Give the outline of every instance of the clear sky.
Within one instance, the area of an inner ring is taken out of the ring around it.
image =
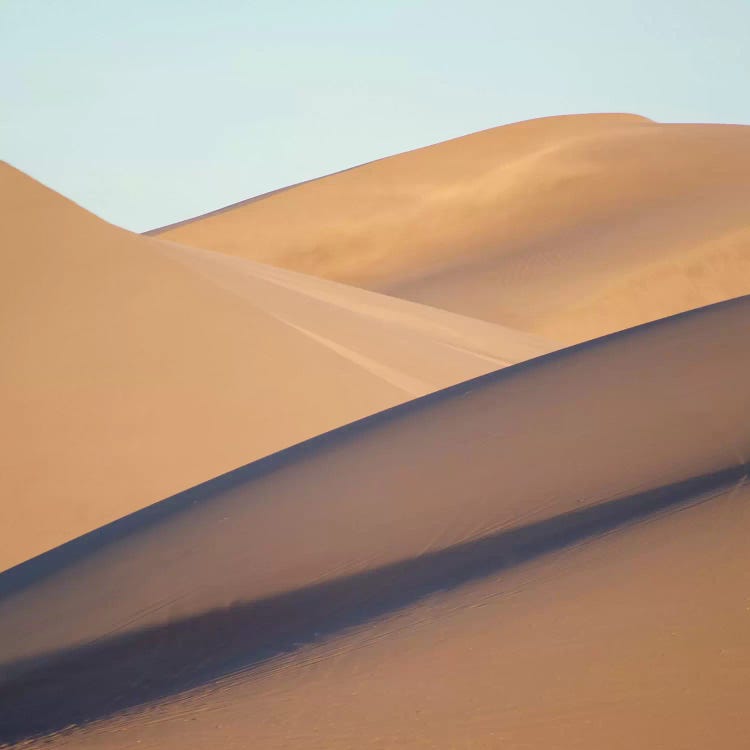
[[[138,231],[195,215],[263,192],[380,157],[493,126],[534,117],[572,112],[631,111],[662,121],[729,122],[750,124],[750,0],[182,0],[0,0],[0,70],[3,99],[0,132],[3,158],[109,220]]]

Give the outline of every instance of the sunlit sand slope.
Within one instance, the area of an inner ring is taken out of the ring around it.
[[[550,350],[551,346],[537,337],[430,308],[235,259],[222,258],[125,232],[104,222],[7,165],[1,165],[0,182],[4,219],[0,230],[2,255],[0,406],[5,440],[2,453],[3,497],[0,507],[0,570],[194,484],[326,430],[417,396]]]
[[[154,232],[162,237],[382,291],[447,309],[574,342],[750,292],[750,127],[727,125],[660,124],[632,115],[583,115],[539,119],[489,130],[388,158],[254,199]]]

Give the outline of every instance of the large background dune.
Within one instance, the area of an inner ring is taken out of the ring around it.
[[[497,128],[388,158],[239,204],[154,232],[158,236],[369,288],[564,340],[574,342],[750,292],[750,238],[747,221],[750,192],[750,130],[747,126],[662,124],[632,115],[587,115],[546,118]]]
[[[0,527],[7,530],[0,549],[0,570],[187,487],[326,430],[424,393],[550,350],[551,345],[535,337],[457,315],[244,262],[220,258],[136,235],[109,225],[7,165],[2,165],[2,204],[6,217],[2,226],[2,407],[5,439],[2,458],[5,502],[0,505]]]

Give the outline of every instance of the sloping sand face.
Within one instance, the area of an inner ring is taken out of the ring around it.
[[[58,729],[54,721],[82,721],[168,695],[185,686],[213,683],[220,674],[240,670],[252,677],[260,663],[317,639],[336,638],[349,627],[360,626],[365,638],[380,638],[378,620],[442,589],[453,590],[643,516],[725,491],[743,481],[750,451],[747,329],[750,322],[750,298],[742,298],[619,334],[480,378],[344,428],[200,487],[1,576],[0,641],[6,681],[3,696],[19,737],[30,728]],[[298,747],[319,747],[318,737],[339,738],[342,747],[366,726],[341,720],[326,731],[297,725],[297,735],[258,729],[258,736],[281,747],[298,737]],[[481,606],[462,614],[467,629],[480,628],[478,647],[486,651],[496,636]],[[374,655],[351,680],[385,679]],[[404,690],[414,689],[434,672],[428,669],[405,678]],[[601,626],[615,637],[622,627],[600,608]],[[438,631],[429,646],[419,658],[440,659]],[[637,641],[630,640],[614,662],[624,664]],[[476,724],[464,737],[490,737]],[[603,648],[604,634],[579,647]],[[535,606],[556,592],[546,584]],[[503,714],[490,717],[493,730],[505,722]],[[502,653],[513,654],[513,646],[503,640]],[[556,641],[542,638],[545,649],[552,650]],[[539,680],[544,661],[534,662]]]
[[[115,717],[40,746],[78,749],[256,747],[272,750],[342,750],[352,748],[449,748],[453,750],[532,748],[704,750],[713,747],[744,750],[750,730],[747,703],[750,643],[748,634],[750,571],[747,552],[750,493],[746,485],[733,487],[703,503],[597,539],[453,590],[440,592],[395,614],[317,645],[309,645],[253,673],[237,675],[137,714]]]
[[[747,206],[750,199],[750,128],[744,126],[661,124],[631,115],[584,115],[541,119],[498,128],[393,157],[284,190],[154,232],[159,236],[373,289],[571,342],[576,342],[750,292],[750,239]]]
[[[5,502],[0,505],[0,527],[6,530],[0,550],[0,571],[188,486],[334,427],[411,398],[550,350],[553,346],[536,337],[368,292],[342,291],[339,285],[312,279],[308,290],[303,277],[228,258],[231,268],[211,255],[135,235],[109,225],[5,164],[2,168],[3,250],[1,407],[6,438],[2,454]]]

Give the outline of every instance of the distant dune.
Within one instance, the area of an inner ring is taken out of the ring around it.
[[[347,750],[490,750],[495,748],[745,750],[750,732],[750,547],[750,127],[661,124],[630,114],[551,117],[489,130],[296,185],[140,236],[110,225],[8,165],[0,166],[3,262],[0,391],[4,430],[0,560],[0,746],[13,748]]]
[[[6,501],[0,505],[0,527],[11,530],[0,546],[1,570],[182,489],[344,423],[439,388],[545,352],[554,347],[541,339],[450,313],[245,262],[226,259],[145,238],[111,226],[5,164],[0,172],[3,208],[2,349],[4,361],[0,390],[6,443],[2,459]]]
[[[493,129],[371,163],[252,200],[153,232],[161,237],[373,289],[572,343],[750,292],[750,231],[747,218],[750,195],[750,126],[661,124],[633,115],[582,115],[539,119]]]

